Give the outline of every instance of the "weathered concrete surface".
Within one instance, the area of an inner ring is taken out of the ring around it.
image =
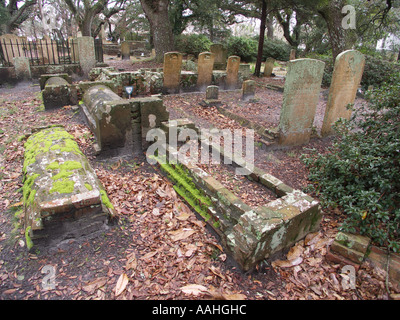
[[[279,127],[279,144],[284,145],[299,145],[308,142],[311,136],[313,122],[320,92],[325,63],[321,61],[312,59],[298,59],[289,62],[288,72],[286,78],[284,92],[283,105],[281,111]]]
[[[77,91],[75,86],[68,83],[68,81],[61,77],[57,76],[53,76],[48,78],[45,85],[44,90],[42,90],[42,96],[44,105],[46,110],[57,108],[69,105],[77,105]]]
[[[357,91],[361,81],[365,64],[365,56],[357,50],[349,50],[343,52],[337,56],[335,63],[334,70],[326,107],[325,115],[321,131],[321,136],[326,136],[332,134],[333,130],[332,126],[339,118],[350,119],[352,112],[347,106],[354,103]]]
[[[31,135],[25,144],[24,164],[23,171],[24,176],[23,199],[25,214],[25,223],[27,243],[33,240],[36,245],[36,238],[39,243],[54,244],[67,239],[71,239],[89,235],[105,229],[109,218],[113,215],[113,207],[89,163],[70,134],[61,127],[51,127],[39,131]]]
[[[200,195],[194,188],[196,187],[204,193],[208,199],[202,197],[201,202],[208,208],[203,208],[201,215],[220,237],[225,250],[237,263],[243,271],[251,270],[261,261],[275,253],[288,248],[311,232],[318,230],[322,218],[320,206],[317,201],[300,191],[291,188],[278,179],[255,167],[250,175],[251,179],[260,183],[275,193],[279,198],[261,207],[250,207],[244,203],[223,185],[213,177],[190,161],[179,156],[177,150],[167,145],[166,153],[169,161],[169,171],[173,170],[174,162],[181,166],[180,172],[184,171],[187,182],[179,186],[181,194],[184,198],[186,194]],[[250,167],[242,157],[233,155],[230,160],[235,166]],[[202,142],[202,147],[207,147],[220,151],[221,157],[226,157],[219,146],[215,146],[205,138]],[[189,198],[189,203],[196,211],[196,200],[193,204]],[[157,159],[163,168],[162,159]]]
[[[243,82],[242,87],[242,99],[245,100],[251,99],[254,98],[255,94],[256,84],[254,80],[247,80]]]
[[[95,135],[100,150],[103,152],[108,150],[130,148],[133,144],[132,117],[139,118],[139,109],[133,110],[130,100],[123,100],[108,87],[101,85],[96,85],[88,89],[83,96],[83,100],[84,104],[81,106],[85,115],[88,120],[88,124]]]

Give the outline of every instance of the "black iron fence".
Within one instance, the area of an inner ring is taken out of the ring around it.
[[[70,64],[79,63],[78,44],[77,39],[61,40],[41,40],[27,41],[20,38],[16,38],[12,39],[0,39],[0,66],[4,66],[8,67],[13,66],[15,56],[16,57],[28,57],[31,65],[47,65]],[[95,51],[96,61],[103,62],[103,56],[102,43],[101,39],[95,39]]]

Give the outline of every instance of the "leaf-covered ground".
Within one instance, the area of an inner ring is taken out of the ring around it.
[[[355,290],[345,290],[341,284],[343,276],[340,266],[328,262],[325,258],[328,248],[336,233],[341,217],[338,211],[325,211],[320,231],[309,236],[295,245],[290,251],[263,262],[252,272],[242,274],[222,249],[218,239],[175,193],[170,182],[155,168],[151,167],[142,156],[103,160],[95,158],[93,151],[93,136],[78,112],[69,107],[51,111],[44,111],[39,93],[39,87],[30,83],[24,83],[14,87],[0,88],[0,299],[226,299],[272,300],[289,299],[385,299],[388,295],[385,286],[385,275],[364,263],[357,274],[357,286]],[[21,195],[24,136],[30,133],[31,128],[50,124],[63,124],[75,138],[98,175],[119,215],[110,225],[109,229],[98,237],[65,243],[57,248],[27,252],[23,236]],[[298,157],[311,146],[323,150],[331,141],[314,139],[309,145],[287,150],[277,150],[268,154],[256,147],[256,164],[298,189],[307,185],[306,170]],[[187,114],[198,123],[221,128],[239,126],[227,118],[203,109],[195,103],[196,95],[166,96],[165,101],[173,119]],[[233,190],[240,184],[241,193],[248,194],[249,201],[257,203],[256,193],[252,192],[251,186],[234,179],[225,179],[226,184],[234,183]],[[46,275],[44,271],[49,264],[55,272],[55,289],[44,290],[42,282]]]

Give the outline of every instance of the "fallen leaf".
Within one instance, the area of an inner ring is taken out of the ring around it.
[[[211,272],[219,277],[224,280],[226,279],[225,276],[222,275],[222,274],[216,267],[212,266],[209,268]]]
[[[172,241],[174,242],[185,239],[192,235],[192,234],[196,233],[196,231],[192,229],[188,228],[184,228],[174,231],[170,231]]]
[[[99,277],[101,278],[96,278],[96,279],[87,283],[86,285],[82,286],[82,289],[88,293],[90,294],[94,293],[95,290],[105,285],[108,279],[107,277]]]
[[[125,289],[129,281],[129,280],[126,274],[124,273],[122,273],[119,278],[116,285],[115,290],[115,295],[116,297],[120,295]]]
[[[157,216],[161,215],[159,208],[154,208],[152,212],[153,214],[153,215]]]
[[[180,288],[185,294],[189,294],[197,296],[201,294],[204,294],[209,293],[208,289],[205,287],[201,285],[194,284],[190,284]]]
[[[274,268],[277,267],[286,268],[295,266],[300,264],[303,262],[303,258],[299,257],[293,260],[277,260],[271,263]]]
[[[135,270],[137,266],[137,261],[135,253],[133,252],[127,256],[126,269],[126,270],[130,270],[131,269]]]
[[[297,244],[298,245],[293,246],[289,251],[287,255],[287,260],[294,260],[301,256],[303,254],[304,250],[304,249],[301,245]]]
[[[146,260],[150,259],[152,257],[158,253],[157,249],[156,251],[150,252],[146,254],[142,257],[141,258],[141,259]]]

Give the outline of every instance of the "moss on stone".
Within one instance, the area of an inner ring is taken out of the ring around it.
[[[56,192],[60,193],[61,194],[66,194],[71,193],[75,190],[74,189],[75,182],[69,179],[66,178],[55,181],[52,186],[52,187],[49,192],[50,194]]]
[[[34,245],[30,237],[30,234],[31,226],[28,226],[25,230],[25,236],[26,244],[29,251],[33,246]]]
[[[33,203],[28,201],[33,201],[33,200],[32,196],[31,198],[32,187],[37,177],[39,177],[39,174],[34,174],[32,175],[31,175],[25,179],[24,184],[22,188],[23,192],[23,202],[24,204]]]
[[[105,191],[104,190],[100,190],[100,191],[102,202],[107,208],[114,209],[114,207],[108,197]]]
[[[93,189],[93,188],[90,184],[86,183],[84,184],[87,190],[92,191]]]

